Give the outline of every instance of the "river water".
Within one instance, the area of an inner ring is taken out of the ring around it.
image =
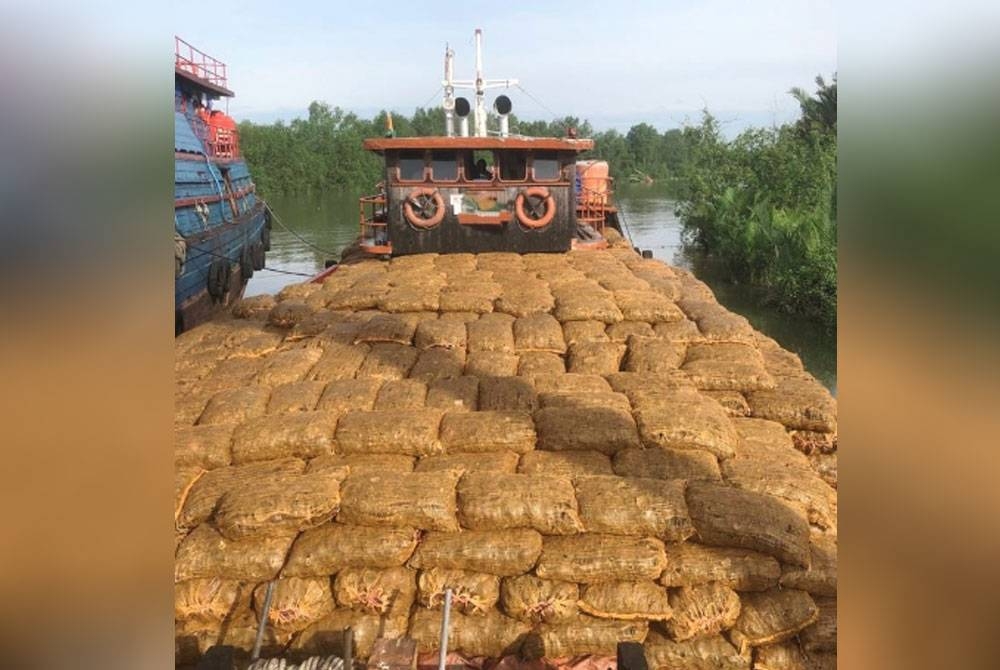
[[[686,249],[681,238],[681,225],[675,213],[675,203],[668,193],[655,187],[631,186],[617,190],[615,198],[635,246],[653,251],[654,256],[670,264],[690,269],[711,287],[720,303],[745,317],[759,330],[774,338],[784,347],[799,354],[808,370],[835,394],[837,389],[836,335],[816,324],[783,313],[762,304],[760,292],[749,287],[728,283],[713,267],[709,260]],[[340,251],[354,240],[358,232],[358,193],[330,192],[319,195],[269,198],[269,202],[277,217],[272,233],[272,248],[267,257],[267,269],[256,272],[246,288],[246,295],[275,293],[287,284],[300,281],[322,270],[326,259],[339,259]]]

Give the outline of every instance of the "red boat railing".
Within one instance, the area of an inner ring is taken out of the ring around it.
[[[175,36],[175,67],[222,88],[227,88],[227,73],[225,64],[197,49],[179,37]]]

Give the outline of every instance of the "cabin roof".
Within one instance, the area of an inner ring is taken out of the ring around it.
[[[175,75],[184,79],[196,88],[203,90],[215,96],[234,97],[236,93],[223,86],[211,82],[181,68],[180,66],[175,65]]]
[[[496,137],[460,137],[429,136],[425,137],[375,138],[364,140],[364,148],[370,151],[381,153],[387,150],[416,149],[467,149],[478,150],[501,149],[533,149],[583,152],[593,148],[594,144],[592,139],[559,138],[518,136]]]

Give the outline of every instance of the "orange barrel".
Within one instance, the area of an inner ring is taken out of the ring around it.
[[[590,204],[606,205],[607,201],[610,181],[609,174],[609,164],[602,160],[584,160],[576,162],[576,172],[581,184],[582,191],[581,200]]]

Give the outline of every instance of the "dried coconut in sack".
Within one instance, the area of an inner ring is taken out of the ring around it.
[[[338,471],[299,475],[295,474],[259,482],[255,487],[230,490],[222,497],[214,514],[214,522],[222,535],[229,539],[234,540],[262,535],[279,536],[305,530],[330,520],[338,510],[340,501],[339,488],[348,472],[346,468]]]
[[[729,637],[742,653],[746,653],[752,647],[774,644],[789,639],[818,619],[819,611],[809,594],[803,591],[788,589],[774,589],[768,591],[744,594],[740,614],[733,627]]]
[[[466,473],[458,483],[458,497],[459,519],[463,527],[475,530],[490,530],[514,528],[533,528],[547,535],[562,535],[580,532],[583,527],[577,512],[577,505],[572,484],[568,479],[547,475],[533,475],[486,473]]]
[[[536,575],[542,578],[587,583],[618,580],[656,579],[665,567],[664,543],[654,538],[639,538],[590,533],[581,535],[544,537],[543,550],[536,568]]]
[[[357,379],[371,378],[387,380],[394,379],[402,379],[406,377],[418,358],[420,350],[411,346],[395,343],[378,343],[373,345],[357,373]]]
[[[542,407],[582,407],[609,408],[627,412],[631,412],[631,407],[628,399],[624,394],[602,391],[603,392],[580,393],[554,393],[548,392],[539,395],[539,402]]]
[[[457,321],[439,319],[422,321],[417,327],[414,338],[414,345],[422,349],[436,348],[453,349],[466,349],[467,337],[467,330],[465,324]]]
[[[325,347],[322,356],[309,373],[309,378],[313,380],[322,381],[353,379],[364,360],[370,350],[369,345],[352,345],[330,342]]]
[[[387,568],[403,565],[413,553],[418,541],[418,532],[412,528],[363,527],[337,523],[330,523],[301,533],[292,547],[282,574],[289,576],[328,576],[346,568],[356,567]]]
[[[546,352],[558,354],[565,353],[566,349],[562,326],[551,314],[541,313],[519,318],[513,323],[513,331],[517,353],[528,352]]]
[[[530,451],[522,456],[518,465],[518,472],[522,474],[536,475],[545,474],[562,477],[572,478],[581,475],[613,475],[610,458],[605,454],[595,451],[564,451],[560,452]]]
[[[687,353],[687,357],[681,368],[699,389],[713,391],[748,391],[775,388],[775,381],[764,367],[758,351],[749,345],[732,343],[707,345],[691,345]]]
[[[182,427],[175,428],[174,435],[174,461],[175,467],[188,466],[196,466],[206,469],[213,469],[229,465],[231,458],[231,445],[234,426],[230,424],[209,425]]]
[[[265,482],[275,479],[302,473],[307,465],[302,460],[290,458],[215,469],[207,472],[199,477],[189,489],[177,522],[179,528],[191,528],[210,518],[223,494],[233,490],[246,489],[254,489]]]
[[[294,632],[300,630],[333,611],[334,603],[329,578],[307,579],[289,577],[276,580],[268,616],[268,624],[280,632]],[[262,583],[253,592],[254,608],[259,618],[264,610],[264,603],[267,585]]]
[[[651,338],[656,337],[652,324],[641,321],[624,321],[619,323],[608,325],[606,329],[606,333],[610,341],[618,343],[626,343],[631,336]]]
[[[442,290],[439,297],[439,308],[441,312],[470,312],[481,314],[492,312],[493,308],[493,299],[490,295],[481,293],[468,288],[459,286],[460,287],[448,287]]]
[[[554,315],[560,322],[593,320],[609,324],[624,320],[622,313],[615,301],[613,295],[606,291],[600,290],[600,292],[594,291],[580,292],[566,291],[559,293],[556,297],[556,304]]]
[[[819,596],[837,597],[837,540],[836,536],[816,531],[812,531],[810,535],[810,564],[808,568],[792,565],[783,566],[780,579],[781,587],[800,589]]]
[[[465,350],[455,349],[432,348],[421,351],[416,362],[409,372],[410,379],[430,384],[438,380],[462,377],[465,367]]]
[[[270,389],[264,387],[246,386],[244,387],[220,391],[212,396],[197,422],[199,424],[225,424],[240,423],[252,418],[263,415],[266,410],[270,394]]]
[[[602,321],[570,321],[562,324],[564,340],[567,346],[572,346],[576,344],[588,342],[606,342],[611,341],[606,332],[606,326]]]
[[[465,472],[484,472],[513,474],[516,470],[519,458],[519,454],[509,451],[497,451],[481,453],[466,453],[448,454],[424,457],[419,460],[414,471],[421,472],[437,472],[450,470]]]
[[[809,526],[804,514],[773,497],[706,482],[689,482],[687,492],[688,509],[700,542],[710,545],[750,549],[771,555],[783,562],[806,567],[810,562]]]
[[[685,318],[684,313],[668,298],[662,294],[652,290],[616,290],[613,295],[623,315],[624,319],[649,323],[679,321]]]
[[[453,569],[432,568],[420,572],[418,579],[418,601],[421,606],[431,609],[439,609],[443,606],[446,590],[452,589],[452,606],[463,614],[484,614],[495,607],[499,599],[499,590],[500,578],[494,575]]]
[[[575,620],[563,623],[551,623],[543,624],[535,631],[527,635],[521,648],[522,656],[529,659],[570,657],[583,654],[604,655],[609,656],[614,654],[619,642],[642,642],[648,633],[648,623],[644,621],[623,621],[602,619],[581,615]]]
[[[467,657],[482,656],[494,658],[517,653],[522,638],[529,630],[529,625],[507,617],[494,609],[483,615],[466,615],[459,613],[452,613],[447,644],[450,651],[463,652]],[[419,609],[411,617],[408,636],[416,641],[419,652],[426,653],[438,650],[440,645],[441,627],[441,614],[435,610]]]
[[[410,456],[394,454],[352,454],[350,455],[338,455],[320,456],[309,461],[306,472],[310,474],[335,471],[348,467],[350,474],[380,474],[384,472],[413,472],[415,458]]]
[[[176,553],[175,566],[175,581],[181,581],[189,579],[215,577],[253,582],[267,581],[275,577],[281,568],[294,536],[276,537],[255,537],[238,540],[228,540],[207,524],[202,524],[193,530],[181,543]]]
[[[740,597],[734,590],[720,583],[710,583],[699,585],[681,587],[670,592],[669,601],[673,611],[673,618],[665,623],[666,629],[674,640],[683,641],[716,634],[733,626],[740,612]]]
[[[386,473],[382,475],[350,475],[341,487],[342,502],[337,518],[338,522],[370,526],[412,527],[427,530],[458,531],[459,526],[456,514],[456,486],[461,473],[451,472],[407,473]]]
[[[335,451],[334,438],[339,414],[334,412],[318,412],[314,411],[265,416],[250,420],[237,428],[233,436],[232,454],[234,463],[241,464],[256,461],[263,461],[292,456],[306,459],[331,454]]]
[[[477,351],[469,354],[466,361],[465,374],[480,377],[492,377],[515,376],[518,368],[518,358],[516,354],[491,351]]]
[[[661,621],[671,618],[672,614],[666,589],[651,581],[615,581],[587,585],[582,591],[578,607],[584,612],[598,618],[628,620],[640,619]]]
[[[334,593],[338,605],[391,618],[407,618],[416,596],[416,572],[404,567],[396,567],[384,569],[360,568],[345,568],[337,574],[334,584]]]
[[[615,455],[613,463],[614,473],[624,477],[647,477],[661,479],[705,480],[721,480],[721,475],[717,459],[710,452],[698,449],[642,448],[622,450]]]
[[[536,375],[542,375],[561,374],[565,372],[565,363],[562,356],[553,353],[541,352],[524,352],[519,355],[519,362],[517,372],[519,376],[532,377]]]
[[[612,342],[588,342],[571,345],[569,349],[567,371],[573,373],[604,375],[619,372],[626,349],[625,345]]]
[[[353,410],[371,410],[373,406],[379,390],[384,382],[380,379],[347,379],[343,380],[329,381],[317,405],[316,410],[343,413]]]
[[[265,386],[276,386],[281,384],[305,380],[306,376],[323,354],[323,350],[316,348],[298,348],[278,352],[267,356],[262,369],[256,376],[256,383]]]
[[[713,547],[687,542],[666,545],[667,566],[658,582],[667,587],[688,586],[716,582],[738,591],[761,591],[775,586],[781,573],[780,565],[773,557],[746,549]]]
[[[576,495],[584,528],[589,532],[604,533],[619,535],[651,536],[670,541],[683,541],[694,533],[684,496],[685,484],[684,480],[669,480],[633,477],[627,478],[613,476],[583,476],[575,479]]]
[[[267,408],[267,414],[272,415],[300,412],[311,412],[315,409],[326,386],[326,382],[318,381],[301,381],[279,385],[273,389]]]
[[[430,286],[426,288],[394,287],[378,299],[377,308],[383,311],[394,313],[404,313],[426,311],[436,311],[439,307],[439,293],[436,287]]]
[[[445,451],[449,453],[476,453],[500,451],[511,451],[521,454],[534,450],[536,439],[534,424],[531,416],[528,412],[508,411],[446,412],[441,423],[440,439]]]
[[[266,320],[269,313],[277,303],[273,295],[265,294],[244,298],[236,302],[231,311],[234,317],[242,319]]]
[[[747,417],[750,413],[750,407],[744,395],[737,391],[702,391],[703,395],[717,402],[726,412],[729,417]]]
[[[712,400],[692,394],[673,394],[655,398],[647,397],[648,403],[637,403],[636,421],[643,445],[649,448],[659,447],[701,449],[708,451],[720,459],[730,458],[735,455],[735,448],[738,438],[731,421],[722,408]]]
[[[439,379],[429,382],[426,403],[427,408],[431,408],[450,411],[474,411],[478,410],[479,381],[478,377],[460,376],[452,378]]]
[[[802,630],[799,637],[805,650],[812,653],[819,652],[837,652],[837,598],[832,598],[815,598],[814,600],[819,612],[816,622]]]
[[[391,453],[415,456],[430,455],[443,452],[438,438],[442,412],[435,409],[391,410],[365,412],[361,411],[349,412],[340,419],[336,434],[336,441],[340,451],[345,454]]]
[[[628,341],[628,353],[625,359],[624,370],[637,373],[667,373],[677,369],[683,358],[683,352],[678,346],[667,340],[656,338],[648,338],[637,336],[631,336]]]
[[[553,623],[567,621],[576,618],[578,610],[579,588],[575,583],[556,580],[548,580],[527,574],[515,577],[509,577],[502,580],[501,593],[501,601],[504,612],[517,619],[532,623],[548,622]]]
[[[778,378],[776,387],[772,390],[761,390],[750,392],[747,396],[753,416],[778,422],[791,429],[836,432],[837,426],[837,413],[836,402],[825,388],[812,379]]]
[[[464,530],[459,533],[428,532],[422,539],[409,563],[411,567],[420,569],[439,568],[461,569],[503,576],[519,575],[529,571],[533,568],[542,550],[542,537],[537,531],[526,529],[479,531]]]
[[[518,376],[491,376],[479,378],[479,392],[478,407],[480,411],[510,411],[531,412],[538,408],[538,399],[536,390],[531,379]]]
[[[241,596],[243,588],[238,580],[229,580],[213,577],[187,580],[174,584],[175,620],[187,620],[217,623],[226,618],[233,610]]]
[[[739,654],[735,648],[725,638],[718,634],[682,642],[677,642],[655,630],[651,630],[644,643],[644,650],[650,668],[654,670],[673,670],[679,668],[698,670],[750,670],[750,659]]]
[[[420,409],[424,408],[427,392],[427,385],[415,379],[389,380],[380,388],[374,406],[375,410],[399,410]]]
[[[493,313],[484,315],[479,319],[467,324],[468,352],[496,352],[510,354],[515,352],[513,327],[514,317],[504,314]]]
[[[505,313],[517,317],[524,317],[551,312],[555,305],[555,299],[547,288],[541,289],[529,289],[518,287],[509,289],[505,288],[500,296],[495,302],[494,307],[497,312]]]
[[[611,455],[621,450],[640,446],[636,425],[629,413],[612,408],[574,407],[547,407],[535,413],[535,422],[538,435],[538,448],[552,451],[575,450],[592,450]]]
[[[704,338],[699,331],[695,322],[686,319],[680,321],[656,323],[653,327],[655,336],[668,341],[679,344],[689,344],[703,341]]]

